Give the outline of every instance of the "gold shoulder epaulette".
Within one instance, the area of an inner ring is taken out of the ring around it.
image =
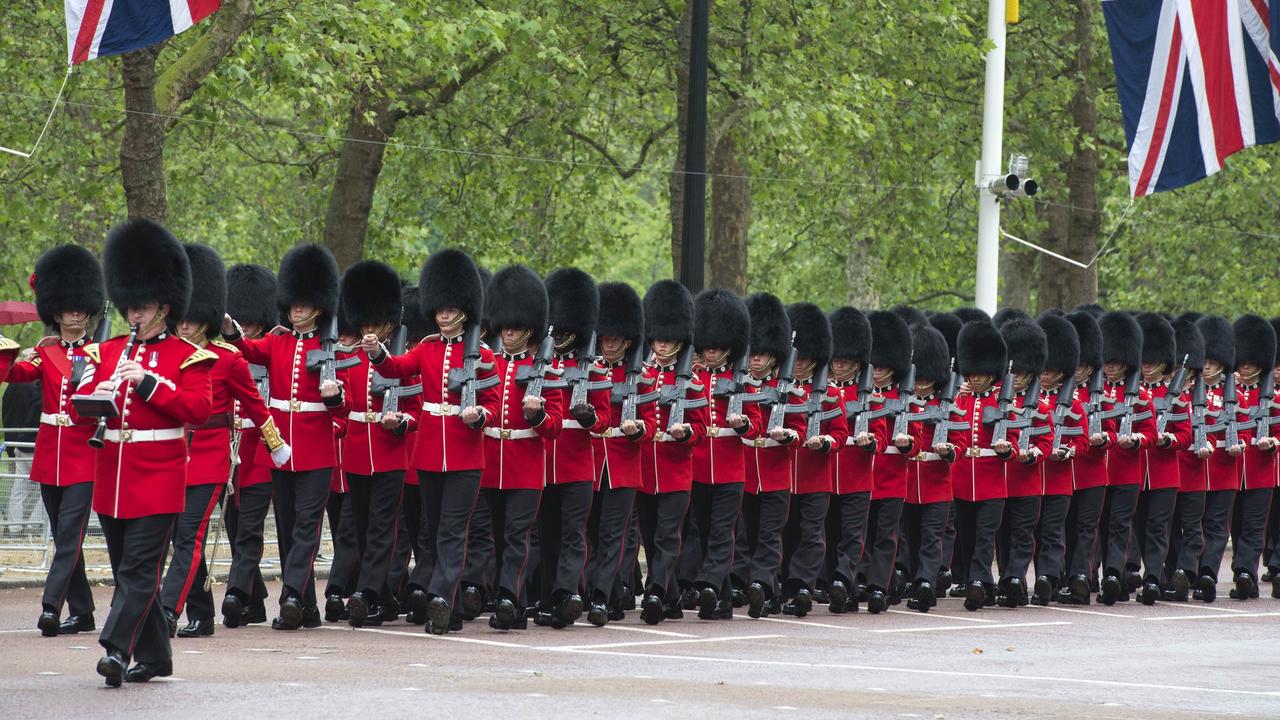
[[[237,354],[240,352],[238,348],[231,344],[222,340],[213,340],[209,343],[230,352]]]
[[[196,351],[180,364],[180,369],[185,369],[191,366],[204,361],[217,361],[217,355],[206,349],[197,347]]]
[[[18,343],[11,339],[3,337],[0,337],[0,351],[18,350],[20,347]]]
[[[101,362],[100,357],[100,345],[95,343],[84,346],[84,351],[94,362],[96,364]]]

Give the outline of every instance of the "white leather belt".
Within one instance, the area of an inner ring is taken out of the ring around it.
[[[325,412],[329,409],[322,403],[318,402],[310,402],[294,400],[286,400],[273,398],[268,401],[269,408],[290,412]]]
[[[370,424],[379,422],[380,417],[380,413],[376,412],[366,412],[350,411],[347,418],[356,422],[366,423],[370,423]]]
[[[902,450],[895,445],[891,445],[885,449],[884,454],[889,455],[898,455],[902,454]]]
[[[439,416],[460,415],[460,409],[458,406],[447,403],[424,402],[422,405],[423,411],[435,415]]]
[[[234,420],[236,429],[251,429],[257,427],[251,418],[245,417],[238,417]]]
[[[512,429],[485,427],[483,430],[483,434],[488,437],[504,440],[510,440],[534,438],[538,436],[535,430],[531,428],[521,429]]]
[[[917,455],[914,459],[921,462],[935,462],[943,460],[942,456],[933,452],[925,452]]]
[[[998,454],[993,449],[985,448],[975,450],[974,448],[970,448],[965,456],[972,458],[983,457],[998,457]]]
[[[185,428],[169,428],[167,429],[145,430],[120,430],[108,429],[105,433],[105,439],[111,442],[122,443],[151,442],[177,440],[183,439]]]
[[[780,447],[784,446],[771,438],[762,438],[753,439],[743,438],[742,443],[747,446],[757,448],[762,448]]]
[[[581,430],[585,429],[579,421],[575,419],[565,419],[562,423],[562,429],[576,429]]]
[[[622,438],[627,437],[620,427],[611,427],[606,429],[601,433],[590,433],[590,437],[599,439],[614,438]]]
[[[72,424],[70,416],[66,414],[40,413],[40,423],[53,426],[67,427]]]
[[[653,439],[654,442],[664,443],[675,442],[682,442],[667,432],[656,433]]]

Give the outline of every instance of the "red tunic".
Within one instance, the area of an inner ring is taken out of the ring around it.
[[[908,457],[919,449],[914,446],[904,451],[895,445],[892,437],[895,420],[893,414],[872,420],[868,425],[869,432],[877,438],[876,452],[874,459],[871,496],[872,500],[891,498],[905,499],[907,492]],[[897,400],[900,393],[895,385],[887,388],[874,388],[870,396],[869,410],[881,409],[887,400]]]
[[[1038,414],[1043,415],[1044,419],[1032,421],[1032,428],[1050,428],[1049,432],[1034,436],[1029,440],[1028,449],[1038,449],[1041,453],[1033,463],[1025,463],[1015,459],[1006,464],[1006,482],[1008,497],[1021,497],[1040,496],[1045,494],[1043,477],[1040,466],[1045,463],[1052,448],[1052,405],[1041,395],[1036,398]],[[1020,409],[1027,400],[1024,392],[1017,394],[1015,400],[1016,404]]]
[[[556,438],[560,432],[563,419],[563,403],[561,390],[543,390],[544,413],[535,426],[527,420],[523,411],[526,385],[519,384],[515,378],[520,367],[533,367],[534,358],[529,352],[512,355],[501,353],[496,358],[496,370],[502,379],[499,386],[500,402],[498,415],[484,429],[485,462],[481,478],[481,487],[502,490],[542,490],[545,486],[545,451],[544,440]]]
[[[262,436],[260,429],[265,427],[276,443],[279,439],[266,405],[259,394],[243,355],[232,345],[216,340],[208,343],[205,349],[218,357],[209,371],[213,397],[213,410],[206,425],[218,425],[200,429],[190,428],[187,485],[225,484],[230,474],[230,453],[231,427],[237,415],[247,417],[254,425],[256,431],[250,441],[259,441]],[[240,443],[243,447],[246,438],[242,434]],[[263,454],[270,463],[269,451]]]
[[[1102,422],[1102,432],[1107,438],[1107,485],[1114,486],[1140,484],[1144,476],[1142,449],[1156,446],[1156,425],[1153,416],[1145,420],[1132,423],[1133,434],[1139,436],[1139,442],[1135,447],[1126,449],[1119,446],[1117,442],[1120,418],[1111,418]],[[1104,386],[1103,410],[1111,410],[1124,401],[1124,384],[1108,382]],[[1141,387],[1135,411],[1153,410],[1150,391]]]
[[[874,445],[869,449],[855,445],[854,427],[849,427],[849,434],[844,446],[836,454],[833,460],[834,493],[841,495],[865,492],[870,493],[872,489],[873,465],[876,457],[875,450],[885,446],[887,442],[887,437],[876,436]],[[845,406],[858,400],[859,387],[856,380],[850,380],[837,384]],[[873,433],[885,426],[881,423],[870,423],[869,428]]]
[[[136,385],[127,382],[114,393],[115,405],[121,414],[109,420],[105,446],[97,454],[93,507],[98,514],[123,519],[183,512],[185,501],[188,450],[184,426],[202,424],[209,416],[213,405],[210,371],[218,356],[166,332],[154,339],[137,343],[131,357],[142,365],[148,375]],[[122,336],[85,348],[96,366],[86,373],[79,388],[86,393],[114,373],[128,340]]]
[[[820,434],[830,436],[834,442],[830,450],[826,451],[808,449],[799,442],[793,452],[793,480],[792,493],[797,494],[830,493],[833,488],[834,458],[845,445],[850,435],[840,388],[828,383],[821,406],[824,411],[838,409],[836,416],[821,423]],[[815,390],[807,379],[800,384],[804,392],[800,402],[807,402],[810,394]],[[807,425],[804,414],[796,414],[802,424]],[[802,439],[807,428],[801,428],[800,432]]]
[[[934,425],[926,422],[911,422],[908,429],[914,440],[913,452],[908,467],[907,492],[905,501],[910,504],[926,504],[951,501],[953,497],[951,474],[953,462],[965,456],[970,440],[968,433],[962,430],[949,430],[947,439],[955,448],[950,462],[932,451]],[[924,408],[937,407],[941,402],[935,394],[924,398]]]
[[[1191,421],[1189,416],[1190,404],[1188,401],[1184,408],[1174,407],[1171,412],[1189,414],[1186,420],[1166,422],[1165,432],[1174,436],[1173,444],[1166,448],[1159,447],[1158,442],[1143,448],[1144,489],[1153,490],[1180,488],[1179,454],[1190,446],[1192,439]],[[1147,386],[1151,393],[1153,400],[1165,398],[1170,390],[1166,382]],[[1185,395],[1179,399],[1186,401],[1190,397]]]
[[[384,396],[373,392],[374,369],[363,350],[355,353],[361,364],[339,372],[339,376],[343,383],[349,407],[345,432],[340,439],[341,468],[347,473],[366,476],[376,473],[405,470],[406,466],[406,447],[411,436],[407,431],[401,434],[382,428],[381,421]],[[401,398],[399,409],[408,419],[408,430],[412,429],[418,420],[413,411],[419,403],[419,396]],[[414,381],[410,378],[404,385],[412,385]]]
[[[1003,499],[1007,497],[1006,476],[1006,459],[998,457],[991,447],[995,425],[982,422],[983,408],[998,407],[999,384],[978,396],[969,391],[960,392],[955,399],[957,420],[968,423],[969,443],[966,453],[954,463],[952,471],[952,486],[955,499],[975,502],[993,499]],[[1017,431],[1009,431],[1006,438],[1010,442],[1016,444]]]
[[[620,428],[621,418],[621,404],[611,406],[610,424],[599,433],[592,433],[594,459],[596,467],[595,488],[600,489],[604,474],[608,472],[610,487],[615,489],[638,488],[643,486],[641,466],[642,450],[646,447],[656,430],[656,406],[650,402],[636,407],[636,420],[644,425],[640,437],[632,439],[623,435]],[[616,384],[625,382],[627,371],[624,363],[620,361],[610,365],[610,380]]]
[[[1272,488],[1276,487],[1276,450],[1260,450],[1249,440],[1241,464],[1241,488],[1245,490]],[[1241,408],[1246,409],[1255,407],[1259,404],[1260,388],[1256,386],[1243,386],[1239,385]],[[1280,412],[1277,408],[1272,408],[1268,414],[1275,417]],[[1272,426],[1269,433],[1272,437],[1280,427]],[[1250,438],[1256,437],[1256,431],[1249,431]],[[1269,376],[1262,381],[1270,382]],[[1273,519],[1272,522],[1280,522],[1280,519]]]
[[[63,486],[93,481],[97,453],[87,444],[97,425],[96,418],[74,420],[69,398],[77,391],[73,376],[77,363],[84,370],[91,359],[85,352],[86,344],[83,339],[76,343],[56,342],[36,348],[32,358],[15,363],[9,370],[7,381],[13,383],[41,382],[42,406],[40,426],[38,430],[29,478],[41,484]]]
[[[708,399],[708,416],[707,439],[693,447],[693,477],[696,482],[710,485],[744,483],[746,478],[746,451],[742,440],[759,437],[761,424],[759,407],[755,404],[743,404],[743,415],[748,418],[748,424],[740,431],[727,424],[728,398],[714,396],[714,387],[717,378],[732,379],[733,369],[722,367],[713,372],[700,368],[695,380],[703,386],[702,396]]]
[[[687,409],[683,418],[693,431],[682,440],[677,440],[667,433],[671,407],[659,403],[655,413],[656,430],[642,451],[642,491],[648,494],[690,491],[692,482],[692,448],[706,436],[709,415],[707,407]],[[644,377],[652,381],[652,390],[658,390],[677,381],[673,366],[649,366]],[[690,388],[686,393],[686,398],[693,399],[699,397],[699,390]]]
[[[546,476],[548,484],[561,484],[579,482],[592,482],[598,477],[596,467],[600,462],[594,456],[592,433],[599,434],[610,425],[610,389],[587,391],[587,403],[595,412],[595,423],[590,427],[585,427],[571,414],[569,390],[563,391],[564,415],[561,432],[557,437],[545,440],[546,454]],[[598,358],[589,373],[589,379],[596,381],[607,379],[610,371]],[[577,358],[573,353],[562,356],[556,355],[551,366],[558,370],[577,363]]]
[[[1105,447],[1096,447],[1090,444],[1086,435],[1085,441],[1081,446],[1072,462],[1075,491],[1099,487],[1104,487],[1107,483],[1107,452]],[[1078,386],[1076,390],[1077,401],[1085,408],[1091,400],[1090,394],[1087,388]],[[1085,423],[1086,433],[1088,429],[1087,419],[1082,412],[1082,418]]]
[[[1087,430],[1087,423],[1083,404],[1077,396],[1072,398],[1071,414],[1076,415],[1075,419],[1066,418],[1064,426],[1081,428],[1081,434],[1073,436],[1063,436],[1060,446],[1070,452],[1068,459],[1059,461],[1051,459],[1044,460],[1040,465],[1045,495],[1071,495],[1076,485],[1076,467],[1075,458],[1081,454],[1087,452],[1088,445]],[[1055,408],[1058,400],[1058,391],[1052,391],[1044,394],[1050,408]],[[1052,438],[1048,448],[1052,451]]]

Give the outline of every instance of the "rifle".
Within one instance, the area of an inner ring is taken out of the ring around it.
[[[1012,411],[1028,424],[1019,436],[1017,446],[1020,453],[1028,451],[1030,438],[1050,433],[1053,428],[1049,424],[1038,426],[1033,425],[1033,421],[1047,419],[1045,415],[1039,413],[1038,408],[1040,392],[1040,381],[1038,375],[1033,378],[1024,395],[1023,405],[1019,408],[1015,407]]]
[[[1193,434],[1193,438],[1190,450],[1194,452],[1210,447],[1207,439],[1208,427],[1206,420],[1209,413],[1207,409],[1207,393],[1203,375],[1198,375],[1193,385],[1191,414]]]
[[[1236,384],[1234,372],[1225,372],[1225,379],[1223,383],[1223,410],[1219,416],[1219,422],[1204,428],[1205,433],[1223,432],[1223,448],[1230,448],[1241,444],[1238,434],[1240,430],[1252,428],[1253,423],[1248,421],[1242,422],[1238,421],[1239,404],[1236,394]]]
[[[1148,419],[1153,415],[1149,409],[1138,413],[1133,409],[1146,403],[1140,400],[1140,385],[1141,375],[1140,368],[1134,368],[1126,378],[1124,404],[1126,411],[1121,417],[1118,430],[1118,436],[1123,437],[1132,435],[1134,422]]]
[[[791,396],[803,394],[795,379],[795,366],[797,359],[797,351],[794,345],[795,333],[793,332],[787,356],[778,371],[778,381],[775,387],[768,390],[771,402],[770,415],[765,429],[769,434],[783,426],[784,417],[787,412],[796,412],[787,408]]]
[[[924,404],[918,400],[915,392],[916,376],[916,367],[913,362],[909,367],[908,373],[899,384],[899,398],[895,403],[896,413],[890,441],[900,435],[908,434],[908,414],[912,405],[919,406]]]
[[[308,351],[306,358],[306,366],[308,370],[319,374],[319,383],[323,384],[327,381],[337,381],[337,371],[356,366],[361,362],[355,357],[349,357],[340,360],[336,358],[336,351],[349,352],[353,349],[338,344],[338,327],[336,313],[330,316],[320,336],[320,349]]]
[[[554,353],[554,339],[552,335],[553,328],[549,327],[547,333],[542,340],[530,366],[523,366],[518,368],[515,377],[517,383],[525,386],[525,397],[541,398],[547,383],[546,375],[550,374],[558,376],[564,372],[551,366]],[[562,382],[555,387],[566,387]]]
[[[1103,371],[1099,368],[1094,370],[1090,378],[1088,388],[1089,400],[1085,408],[1089,438],[1101,434],[1102,407],[1105,396]]]
[[[921,413],[906,414],[908,422],[930,422],[934,424],[934,433],[929,451],[938,445],[947,443],[949,433],[953,430],[969,429],[969,423],[948,420],[954,412],[954,401],[960,381],[958,374],[953,371],[949,375],[948,381],[939,393],[939,401],[937,405],[927,407]],[[951,366],[954,371],[954,358]]]
[[[1186,365],[1190,355],[1185,355],[1176,371],[1164,397],[1153,399],[1153,406],[1156,413],[1157,434],[1163,434],[1169,421],[1181,421],[1187,419],[1188,413],[1175,414],[1171,412],[1173,406],[1186,407],[1179,399],[1187,370]]]
[[[100,321],[96,327],[91,342],[100,345],[110,339],[112,330],[112,320],[109,312],[111,305],[109,301],[104,304]],[[87,369],[89,358],[84,355],[77,355],[72,358],[72,368],[69,382],[72,387],[78,387]]]
[[[820,436],[822,423],[838,416],[842,411],[838,408],[826,411],[822,410],[827,398],[829,367],[825,364],[815,369],[811,384],[810,392],[806,402],[800,405],[806,416],[806,439]]]
[[[1064,381],[1058,391],[1055,405],[1052,413],[1053,433],[1053,439],[1052,450],[1059,450],[1063,437],[1070,437],[1084,435],[1085,428],[1078,426],[1069,426],[1065,424],[1069,420],[1078,420],[1080,416],[1071,411],[1075,395],[1076,383],[1074,375],[1069,375]]]
[[[687,343],[678,357],[675,369],[676,382],[661,389],[660,403],[669,406],[669,413],[667,431],[683,423],[686,410],[707,406],[708,402],[706,397],[689,398],[687,394],[691,390],[699,393],[703,387],[693,382],[693,344]]]
[[[751,391],[752,388],[759,388],[763,382],[752,377],[749,371],[749,357],[748,353],[744,353],[735,364],[731,378],[716,377],[713,393],[714,397],[728,397],[727,416],[741,415],[745,402],[762,402],[766,399],[763,394]]]
[[[611,403],[622,405],[619,425],[629,420],[634,422],[637,417],[637,406],[656,401],[659,397],[659,391],[640,392],[640,385],[652,385],[653,381],[644,377],[645,367],[645,359],[648,353],[643,342],[636,342],[627,356],[624,382],[612,384]]]
[[[1003,379],[996,407],[984,407],[982,420],[984,424],[994,425],[991,441],[992,445],[998,442],[1006,441],[1009,429],[1020,429],[1029,427],[1031,422],[1030,417],[1013,420],[1009,419],[1009,414],[1015,414],[1014,409],[1014,375],[1012,369],[1012,363],[1009,363],[1007,371]]]
[[[1280,416],[1273,416],[1270,411],[1277,406],[1274,400],[1275,385],[1270,377],[1265,372],[1260,379],[1258,404],[1249,409],[1251,421],[1255,423],[1255,436],[1252,443],[1256,445],[1259,440],[1271,436],[1270,429],[1272,425],[1280,424]]]
[[[474,324],[465,331],[463,343],[464,362],[462,368],[452,368],[449,373],[447,391],[460,393],[460,407],[464,409],[476,406],[476,395],[478,391],[496,386],[501,380],[496,374],[482,379],[478,376],[480,371],[493,369],[493,363],[481,363],[480,324]]]
[[[575,363],[562,369],[561,382],[548,383],[545,387],[559,386],[562,384],[570,389],[570,398],[566,411],[587,404],[589,391],[609,389],[614,385],[608,378],[608,370],[597,366],[595,362],[597,353],[597,335],[592,331],[587,345],[577,357]],[[606,379],[594,381],[589,378],[592,373],[605,375]]]
[[[370,382],[371,393],[382,397],[382,411],[383,415],[398,413],[400,399],[421,394],[422,390],[421,383],[410,386],[404,386],[400,379],[394,379],[384,378],[374,370]],[[399,355],[405,352],[407,345],[407,336],[408,330],[406,326],[400,324],[392,338],[391,345],[387,352],[393,355]]]
[[[872,368],[868,365],[863,376],[859,382],[859,402],[863,408],[858,414],[855,420],[855,426],[854,437],[858,437],[869,431],[869,421],[888,416],[898,411],[898,407],[895,401],[890,399],[884,399],[879,409],[871,410],[870,405],[872,390],[874,384],[872,380]]]
[[[857,429],[861,427],[861,432],[866,432],[866,423],[860,421],[862,414],[868,411],[869,405],[869,398],[873,384],[872,375],[873,369],[869,364],[864,363],[858,377],[856,384],[858,388],[858,399],[846,404],[846,416],[854,421],[852,430],[855,437],[859,434]]]

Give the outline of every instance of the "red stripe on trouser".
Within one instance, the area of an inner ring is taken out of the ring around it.
[[[203,555],[204,543],[213,510],[216,507],[221,494],[221,487],[215,487],[197,530],[191,562],[181,591],[173,612],[180,616],[184,611],[186,601],[197,573],[197,569],[203,565]]]
[[[129,646],[126,650],[126,655],[132,657],[137,642],[137,638],[141,628],[150,614],[155,609],[156,599],[162,586],[164,564],[166,553],[163,549],[157,559],[155,581],[153,585],[153,592],[147,603],[148,611],[141,614],[130,635]],[[171,524],[161,545],[162,549],[167,547],[171,539],[176,519]]]
[[[79,565],[83,556],[83,542],[87,531],[87,527],[91,517],[91,505],[84,511],[84,520],[79,535],[79,540],[77,548],[76,560],[72,565],[72,571],[68,576],[67,580],[60,593],[58,602],[59,612],[66,599],[70,584],[75,576],[75,572],[74,568]],[[60,498],[60,509],[62,500]]]

